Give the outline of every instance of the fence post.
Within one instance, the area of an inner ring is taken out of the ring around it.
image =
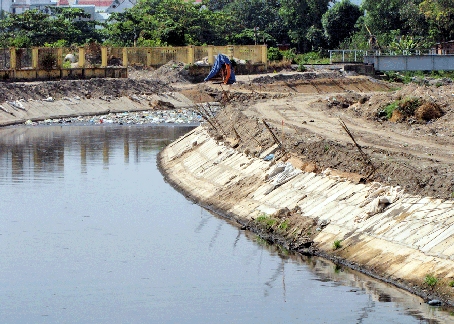
[[[192,45],[188,45],[187,48],[187,60],[188,64],[194,64],[195,58],[195,53],[194,46]]]
[[[14,47],[10,48],[10,69],[15,70],[17,66],[17,62],[16,49],[17,48]]]
[[[267,49],[267,45],[262,45],[262,63],[266,64],[265,65],[265,69],[269,68],[268,67]]]
[[[79,47],[79,59],[78,64],[80,68],[83,68],[85,65],[85,48],[83,47]]]
[[[127,67],[128,65],[128,54],[127,49],[125,46],[122,50],[123,58],[123,67]]]
[[[208,58],[208,63],[209,65],[213,65],[214,63],[214,47],[213,45],[209,45],[207,48]]]
[[[33,69],[37,69],[38,67],[38,47],[33,47],[32,50],[32,67]]]
[[[107,47],[105,46],[101,46],[101,67],[107,67],[108,63],[107,58]]]
[[[234,46],[232,45],[227,45],[227,47],[228,55],[229,59],[233,59],[234,57]]]
[[[62,67],[63,69],[63,48],[57,48],[57,67],[61,69]]]
[[[147,67],[150,67],[152,64],[152,52],[151,54],[152,49],[148,49],[147,54]]]

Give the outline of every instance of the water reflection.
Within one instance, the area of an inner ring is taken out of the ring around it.
[[[445,312],[439,311],[442,309],[429,306],[420,298],[405,291],[374,279],[352,269],[335,264],[328,260],[316,257],[310,257],[292,253],[278,246],[268,244],[267,242],[251,233],[246,232],[246,237],[251,240],[255,241],[264,249],[268,250],[271,254],[279,256],[282,261],[274,271],[269,279],[264,282],[263,295],[269,297],[270,291],[276,284],[280,277],[282,280],[282,287],[283,301],[287,303],[286,296],[286,265],[298,263],[306,265],[310,271],[316,276],[311,279],[318,282],[322,282],[325,287],[353,287],[345,290],[347,295],[342,297],[346,300],[350,300],[347,294],[353,294],[357,296],[367,296],[365,303],[360,309],[354,322],[357,323],[374,323],[375,316],[383,311],[383,303],[392,303],[391,309],[401,309],[402,313],[412,317],[419,323],[454,323],[454,317],[451,309],[445,309]],[[399,323],[391,315],[387,321]],[[257,263],[259,274],[262,267],[261,261]],[[338,300],[339,306],[344,303]],[[356,302],[351,298],[352,303]]]
[[[143,127],[116,127],[102,126],[98,127],[82,126],[53,126],[49,127],[11,127],[0,130],[0,160],[1,178],[15,182],[19,182],[29,178],[37,180],[53,177],[64,177],[65,152],[80,151],[80,173],[87,173],[87,165],[101,161],[104,169],[108,169],[113,150],[123,150],[124,163],[129,164],[131,154],[135,164],[140,163],[141,155],[147,154],[153,150],[159,150],[166,146],[172,139],[185,133],[194,127],[189,126],[167,127],[149,127],[144,137]]]

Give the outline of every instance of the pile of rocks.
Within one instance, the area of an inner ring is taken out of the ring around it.
[[[84,125],[105,124],[118,124],[122,125],[139,124],[160,124],[164,123],[173,124],[189,124],[198,125],[202,119],[201,115],[195,111],[187,109],[177,109],[175,110],[160,110],[133,112],[111,113],[105,115],[70,117],[66,118],[48,119],[36,122],[29,120],[25,122],[25,125],[39,125],[62,124],[80,124]]]

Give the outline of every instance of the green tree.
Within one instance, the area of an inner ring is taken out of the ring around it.
[[[225,7],[234,2],[234,0],[206,0],[202,3],[205,5],[211,10],[223,10]]]
[[[114,14],[109,18],[109,23],[106,27],[106,36],[108,43],[123,46],[131,46],[143,44],[158,44],[176,46],[180,46],[189,44],[200,45],[209,43],[213,44],[221,42],[220,39],[226,38],[227,30],[221,25],[229,22],[229,18],[225,13],[219,12],[214,12],[190,1],[178,0],[140,0],[136,6],[121,13]],[[221,24],[220,28],[216,28],[216,24]],[[225,32],[226,34],[220,36],[220,32]]]
[[[429,25],[429,35],[433,40],[444,41],[450,40],[454,38],[454,0],[426,0],[419,3],[419,8],[421,12],[425,17]]]
[[[282,0],[279,13],[286,29],[291,40],[297,47],[299,51],[305,52],[312,49],[315,45],[311,38],[314,39],[315,31],[321,31],[322,27],[321,20],[322,16],[328,9],[329,0]]]
[[[353,33],[355,29],[355,25],[358,19],[362,15],[359,6],[353,4],[348,0],[343,0],[336,3],[322,16],[322,22],[324,33],[331,48],[336,48],[340,43],[342,41]]]
[[[85,13],[82,9],[60,8],[51,8],[53,15],[49,15],[35,10],[30,10],[20,14],[7,14],[0,22],[0,46],[5,47],[13,46],[18,47],[42,46],[47,43],[54,43],[59,41],[63,41],[69,44],[75,43],[80,44],[85,43],[88,39],[101,40],[101,36],[99,32],[96,28],[96,22],[89,20],[89,15]]]
[[[404,25],[400,15],[401,0],[363,0],[361,7],[361,9],[366,11],[365,19],[364,23],[366,24],[373,34],[377,35],[381,35],[386,34],[393,30],[402,30]]]
[[[231,27],[235,32],[233,39],[243,43],[247,42],[252,45],[256,40],[260,43],[264,41],[270,45],[275,45],[278,39],[279,41],[285,33],[280,22],[279,11],[280,4],[278,0],[236,0],[225,8],[226,13],[236,21],[236,24]]]

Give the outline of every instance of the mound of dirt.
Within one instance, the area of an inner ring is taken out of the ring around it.
[[[188,71],[185,67],[185,63],[181,62],[174,61],[170,61],[164,65],[153,71],[150,75],[150,77],[160,80],[166,84],[177,83],[189,83],[189,77]]]
[[[443,116],[443,112],[439,106],[435,103],[429,102],[424,102],[415,112],[415,117],[419,120],[429,121],[435,119],[439,118]]]
[[[251,80],[252,83],[269,84],[274,83],[278,81],[287,81],[308,80],[312,80],[318,78],[329,78],[333,79],[342,78],[342,74],[339,72],[326,72],[322,73],[308,72],[302,72],[304,73],[288,74],[279,74],[262,76],[255,78]]]

